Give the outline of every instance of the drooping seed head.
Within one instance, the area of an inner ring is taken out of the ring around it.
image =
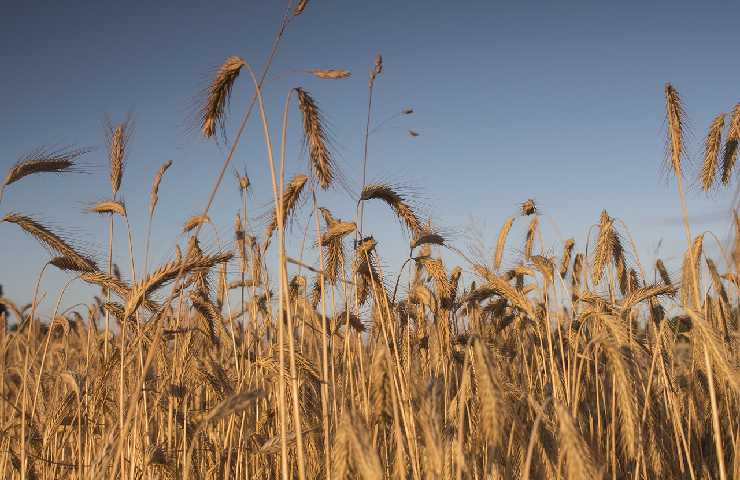
[[[88,211],[92,213],[107,214],[117,214],[122,217],[126,217],[126,211],[124,203],[120,201],[110,200],[103,200],[90,207]]]
[[[324,220],[327,226],[327,227],[332,225],[336,220],[328,209],[324,207],[318,207],[318,209]]]
[[[319,109],[317,104],[310,94],[301,88],[295,88],[297,96],[299,108],[303,116],[304,141],[309,151],[309,155],[313,174],[318,181],[322,189],[328,188],[334,179],[334,165],[331,153],[328,147],[328,137],[324,125],[323,117]]]
[[[76,266],[78,271],[92,271],[97,270],[97,266],[93,260],[80,253],[67,241],[44,226],[29,217],[22,215],[13,213],[9,213],[1,220],[3,221],[16,224],[29,234],[35,238],[46,248],[66,258]]]
[[[206,100],[201,110],[201,130],[204,137],[209,138],[213,137],[218,130],[225,131],[225,116],[234,83],[245,63],[243,59],[237,56],[230,56],[222,65],[218,70],[214,79],[211,83],[207,90]]]
[[[347,222],[337,221],[332,224],[324,233],[321,237],[321,245],[325,246],[332,242],[342,238],[356,230],[356,224],[353,222]]]
[[[422,224],[419,218],[403,194],[399,192],[390,185],[377,183],[379,184],[368,184],[362,191],[360,197],[361,201],[376,199],[383,201],[391,208],[399,219],[409,230],[413,237],[421,234],[422,230]]]
[[[63,271],[90,272],[95,271],[92,265],[85,263],[81,263],[71,258],[64,256],[57,256],[52,259],[49,263],[59,269]]]
[[[74,171],[79,167],[75,164],[75,160],[82,155],[89,152],[91,149],[71,149],[49,150],[43,147],[33,151],[19,160],[8,172],[3,183],[3,187],[11,184],[29,175],[39,173],[61,173]]]
[[[306,175],[300,174],[293,177],[288,184],[283,192],[282,205],[282,224],[285,225],[300,202],[305,185],[309,179]],[[277,211],[274,207],[265,234],[265,248],[268,246],[273,233],[279,224]]]
[[[738,144],[740,141],[740,102],[734,108],[731,119],[723,152],[722,177],[722,181],[723,185],[728,185],[732,175],[737,158],[738,150]]]
[[[445,238],[441,234],[434,232],[428,231],[423,233],[419,236],[412,239],[410,246],[412,250],[420,246],[425,245],[437,245],[442,246],[445,242]]]

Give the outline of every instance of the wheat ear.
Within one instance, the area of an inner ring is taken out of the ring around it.
[[[223,133],[225,129],[225,116],[233,86],[242,68],[245,64],[244,60],[237,56],[228,57],[216,73],[215,77],[209,86],[207,90],[206,100],[201,110],[201,132],[205,138],[212,138],[219,129]]]
[[[328,138],[324,124],[323,116],[316,102],[308,92],[301,88],[294,88],[297,95],[299,108],[303,116],[304,141],[308,148],[313,173],[319,182],[322,189],[328,188],[334,180],[335,174],[334,172],[335,168],[331,153],[328,147]]]
[[[76,265],[79,271],[97,270],[97,266],[93,260],[77,252],[69,243],[47,228],[29,217],[14,213],[10,213],[3,217],[3,221],[16,224],[39,241],[44,246],[60,255],[65,257]]]

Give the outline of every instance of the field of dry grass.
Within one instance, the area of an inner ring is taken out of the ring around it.
[[[266,120],[261,88],[287,28],[311,7],[303,0],[286,12],[263,72],[255,72],[243,58],[229,57],[215,74],[201,105],[200,126],[203,137],[218,139],[226,126],[229,96],[234,87],[255,91],[227,148],[228,153],[206,207],[183,227],[185,241],[170,262],[149,266],[149,235],[156,222],[159,188],[172,162],[163,163],[153,182],[149,204],[145,257],[138,259],[120,190],[125,164],[130,128],[126,121],[108,126],[111,197],[91,207],[109,223],[111,242],[104,262],[79,251],[74,241],[21,213],[12,213],[12,198],[1,203],[3,228],[21,228],[52,253],[45,268],[68,271],[70,290],[80,281],[101,288],[86,307],[68,309],[60,300],[49,317],[37,312],[38,283],[30,305],[22,307],[0,298],[7,310],[0,333],[0,476],[13,479],[98,478],[270,478],[555,479],[740,478],[740,359],[738,297],[740,222],[736,215],[734,243],[720,247],[719,258],[709,258],[703,246],[717,237],[691,233],[684,191],[684,178],[697,177],[704,190],[732,187],[740,128],[740,103],[709,126],[700,172],[685,169],[684,111],[677,90],[666,85],[667,166],[678,186],[687,244],[681,271],[669,274],[662,261],[643,265],[625,225],[604,210],[586,245],[567,240],[556,256],[545,251],[538,206],[530,199],[501,228],[494,251],[472,260],[415,210],[411,196],[394,185],[365,183],[374,84],[383,78],[382,56],[369,67],[368,112],[361,191],[356,198],[356,218],[341,221],[321,199],[339,180],[318,101],[302,87],[289,91],[280,124]],[[234,206],[235,220],[231,238],[207,245],[198,240],[214,197],[232,178],[225,176],[251,116],[265,141],[272,182],[272,215],[262,224],[249,219],[249,177],[236,175],[243,203]],[[402,265],[384,266],[382,247],[363,226],[363,207],[368,201],[388,207],[389,226],[399,223],[410,239],[409,257]],[[8,172],[0,193],[22,188],[24,176],[73,171],[86,150],[40,150],[23,159]],[[308,161],[305,174],[285,178],[287,113],[293,107],[300,113]],[[306,219],[305,251],[286,249],[285,229],[298,215]],[[124,275],[113,264],[113,227],[129,232]],[[313,70],[310,74],[334,82],[350,75],[345,70]],[[526,232],[523,245],[515,245],[508,233],[519,224]]]

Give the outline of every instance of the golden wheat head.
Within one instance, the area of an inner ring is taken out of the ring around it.
[[[378,183],[366,185],[363,189],[360,196],[360,200],[364,201],[376,199],[384,202],[391,208],[401,222],[408,228],[412,235],[419,236],[423,230],[422,223],[417,215],[402,193],[390,185]]]
[[[43,246],[60,255],[66,258],[71,264],[76,266],[76,270],[83,271],[98,270],[95,262],[89,258],[81,254],[66,241],[41,224],[27,216],[11,213],[3,217],[3,221],[16,224],[29,234],[38,240]]]
[[[665,84],[666,113],[668,128],[668,155],[671,169],[676,176],[682,175],[682,168],[681,163],[685,153],[684,139],[684,133],[685,115],[679,94],[675,88],[670,84]]]
[[[328,138],[322,115],[317,104],[311,95],[302,88],[296,88],[295,91],[297,95],[298,103],[303,119],[304,141],[308,148],[313,173],[320,185],[322,189],[328,188],[334,179],[335,175],[335,168],[331,153],[328,147]]]
[[[158,202],[158,197],[159,187],[162,179],[167,170],[169,169],[172,164],[172,160],[168,160],[162,164],[154,177],[150,192],[149,211],[150,216],[153,215],[155,209]]]
[[[120,188],[124,171],[126,159],[127,147],[131,134],[131,123],[128,119],[123,122],[116,125],[108,125],[107,139],[109,152],[110,170],[110,179],[112,194],[115,197]]]
[[[80,167],[74,162],[78,158],[91,150],[89,149],[71,149],[49,150],[44,148],[40,148],[28,154],[11,167],[7,173],[3,183],[0,187],[0,199],[2,199],[2,192],[6,186],[16,182],[27,176],[38,173],[60,173],[76,171]]]
[[[300,202],[301,197],[308,179],[307,175],[299,174],[291,179],[287,185],[283,193],[282,204],[282,221],[284,225],[287,222]],[[270,239],[278,224],[277,209],[274,208],[271,215],[265,234],[265,248],[269,245]]]
[[[207,93],[206,100],[201,110],[201,130],[204,137],[209,138],[213,137],[218,130],[224,131],[225,127],[225,115],[234,84],[241,70],[245,63],[243,59],[237,56],[232,56],[227,58],[217,72],[215,77],[207,89]]]
[[[721,135],[725,119],[725,114],[723,113],[716,116],[711,125],[705,140],[704,157],[700,177],[701,186],[704,191],[708,191],[712,188],[717,176],[717,171],[719,164],[719,159],[721,140]]]
[[[727,185],[730,181],[733,169],[736,162],[738,150],[738,142],[740,142],[740,102],[735,107],[733,111],[728,131],[725,145],[723,151],[722,173],[721,177],[723,185]]]

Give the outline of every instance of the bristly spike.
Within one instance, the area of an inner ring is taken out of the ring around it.
[[[502,263],[506,241],[509,233],[511,229],[516,217],[510,217],[504,224],[499,232],[497,239],[496,247],[494,257],[494,268],[497,272],[500,268]]]
[[[740,102],[734,108],[731,119],[723,152],[722,175],[721,179],[724,186],[729,184],[736,161],[738,152],[738,144],[740,141]]]
[[[681,163],[685,153],[685,148],[683,139],[684,133],[685,114],[680,97],[676,89],[669,83],[665,85],[666,112],[668,127],[668,155],[671,169],[676,176],[682,176],[682,167]]]
[[[299,107],[303,116],[304,142],[308,148],[312,171],[322,189],[327,189],[333,181],[335,176],[334,170],[335,168],[331,153],[328,147],[328,137],[324,125],[323,117],[316,102],[308,92],[301,88],[295,88]]]
[[[57,150],[50,150],[42,147],[33,151],[19,160],[8,172],[0,188],[0,200],[2,200],[2,195],[5,187],[27,176],[38,173],[58,173],[70,172],[78,170],[75,160],[91,150],[87,148],[79,149],[64,148]]]
[[[126,209],[124,203],[120,201],[112,200],[104,200],[99,202],[98,202],[89,208],[88,211],[92,213],[107,214],[117,214],[122,217],[126,217]]]
[[[93,260],[79,253],[72,245],[44,226],[29,217],[14,213],[10,213],[1,219],[3,221],[16,224],[39,241],[43,246],[65,258],[75,266],[78,271],[93,271],[97,270],[97,266]]]
[[[351,76],[351,72],[347,70],[341,69],[314,69],[309,71],[312,75],[318,78],[323,79],[332,79],[332,80],[349,78]]]
[[[233,86],[241,70],[245,63],[243,59],[237,56],[232,56],[227,58],[217,72],[215,77],[207,89],[207,98],[201,110],[201,130],[204,138],[212,138],[219,129],[224,136],[225,134],[225,116]]]
[[[52,151],[42,148],[40,148],[27,155],[17,162],[8,172],[3,183],[3,187],[9,185],[21,179],[26,176],[37,173],[62,173],[74,170],[76,158],[89,152],[91,149],[64,149]]]
[[[715,117],[710,127],[705,141],[704,158],[700,177],[701,187],[706,192],[712,188],[717,176],[717,171],[719,164],[719,159],[722,130],[724,126],[725,114],[721,113]]]
[[[128,119],[116,125],[108,124],[107,129],[107,139],[109,151],[111,191],[114,199],[121,186],[125,166],[127,150],[127,145],[131,135],[132,122]]]
[[[375,199],[385,202],[394,212],[399,219],[409,230],[412,236],[421,236],[423,229],[422,222],[407,201],[405,197],[391,186],[386,184],[370,184],[365,186],[361,193],[360,200],[365,201]]]
[[[613,255],[613,220],[608,214],[606,210],[603,210],[600,217],[599,232],[592,262],[592,282],[597,285],[601,279],[605,268],[610,259]]]
[[[283,225],[287,222],[300,202],[304,188],[308,180],[306,175],[300,174],[293,177],[287,185],[283,194],[282,203],[282,215]],[[265,232],[264,245],[264,251],[268,247],[273,233],[278,225],[277,211],[274,207],[269,222]]]
[[[160,184],[163,177],[166,172],[172,164],[172,160],[168,160],[161,165],[157,173],[154,177],[150,193],[149,211],[149,215],[152,216],[158,202],[158,193]]]

